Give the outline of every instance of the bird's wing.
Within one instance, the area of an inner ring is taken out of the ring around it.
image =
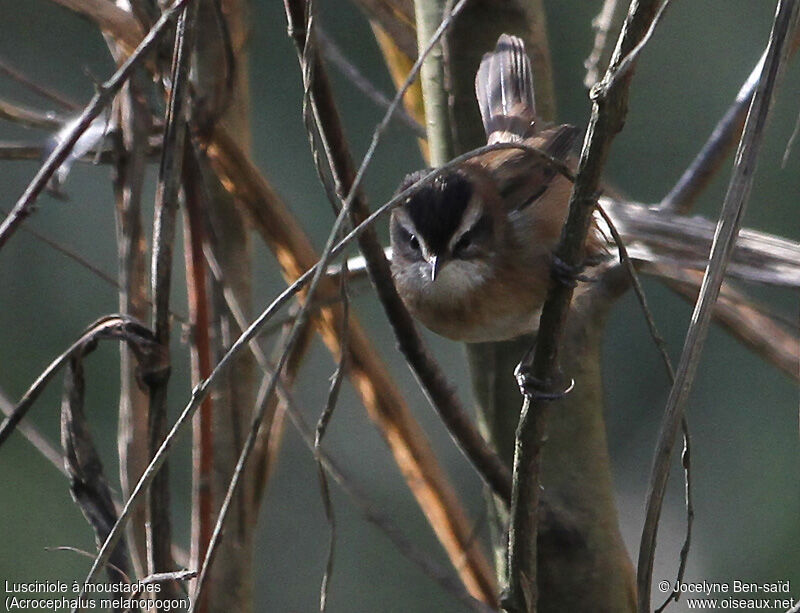
[[[536,201],[545,193],[559,173],[554,166],[546,160],[532,152],[521,149],[509,149],[486,153],[479,157],[480,163],[492,176],[496,182],[497,188],[509,212],[522,210]],[[546,129],[534,136],[524,140],[522,144],[535,148],[562,162],[566,162],[571,152],[579,131],[576,127],[567,124]]]

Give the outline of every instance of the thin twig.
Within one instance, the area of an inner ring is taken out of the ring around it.
[[[417,566],[445,590],[455,597],[471,611],[478,613],[489,613],[496,610],[476,599],[468,593],[456,576],[433,560],[414,545],[394,522],[390,514],[382,514],[376,505],[367,498],[354,481],[327,453],[320,449],[319,457],[324,468],[359,510],[363,518],[383,532],[395,546],[401,554]],[[286,392],[287,404],[289,418],[299,433],[302,439],[310,451],[314,452],[314,435],[288,392]]]
[[[650,609],[651,582],[659,517],[669,473],[669,462],[676,435],[692,385],[707,334],[713,310],[750,193],[767,117],[779,76],[786,60],[789,37],[797,23],[799,3],[795,0],[779,0],[762,71],[745,124],[728,190],[724,202],[703,283],[687,334],[675,381],[666,404],[653,464],[646,508],[646,516],[640,544],[638,570],[638,611],[645,613]]]
[[[598,204],[597,209],[607,224],[619,252],[620,260],[627,271],[648,326],[649,333],[660,355],[672,386],[675,381],[675,371],[668,353],[665,340],[658,329],[637,272],[629,256],[623,240],[616,228],[612,220],[603,207]],[[656,612],[661,613],[671,601],[677,602],[682,592],[678,588],[683,579],[691,545],[691,539],[694,517],[694,509],[692,491],[691,456],[691,441],[688,420],[684,414],[681,425],[684,446],[681,459],[684,472],[684,495],[686,515],[686,531],[684,541],[679,556],[679,563],[673,590]]]
[[[31,91],[48,100],[57,104],[67,111],[76,111],[79,107],[75,102],[69,99],[61,93],[49,87],[38,83],[28,76],[23,72],[12,65],[4,58],[0,58],[0,72],[17,82],[25,86]]]
[[[530,374],[543,388],[539,394],[526,394],[516,434],[508,559],[508,586],[503,596],[503,605],[507,610],[522,613],[535,612],[538,595],[536,550],[538,523],[540,457],[546,429],[548,398],[563,390],[558,373],[558,363],[561,340],[573,292],[569,284],[553,283],[543,306]],[[610,66],[603,80],[592,88],[592,114],[580,158],[576,179],[570,199],[569,213],[555,255],[567,265],[576,269],[583,263],[586,238],[591,225],[602,173],[614,136],[623,128],[632,71],[627,70],[617,79],[614,72],[648,33],[658,7],[656,0],[642,0],[633,5],[624,25]]]
[[[317,70],[322,70],[322,64],[317,60],[316,47],[316,35],[314,25],[314,13],[312,0],[305,0],[303,11],[303,19],[297,23],[290,23],[290,34],[298,45],[298,50],[302,74],[303,86],[302,114],[310,146],[315,169],[329,201],[333,207],[334,215],[341,207],[341,200],[343,196],[341,192],[337,193],[325,171],[317,144],[317,139],[320,140],[329,160],[331,156],[331,145],[325,132],[317,129],[321,121],[315,98],[312,94],[312,88],[316,87],[315,76]]]
[[[507,469],[476,430],[455,397],[441,370],[428,353],[392,282],[388,262],[374,230],[367,230],[358,241],[367,263],[371,278],[394,330],[401,350],[454,438],[481,475],[500,496],[507,500],[510,493]],[[343,128],[327,77],[318,57],[306,57],[306,37],[301,35],[309,26],[302,29],[297,21],[301,14],[302,3],[290,0],[286,3],[291,28],[295,35],[301,51],[300,58],[303,63],[316,63],[314,82],[311,87],[313,103],[317,109],[318,128],[326,145],[326,151],[339,195],[349,194],[353,204],[352,223],[356,224],[369,215],[369,207],[363,194],[354,189],[355,171]]]
[[[315,431],[314,446],[314,455],[317,465],[321,496],[326,517],[329,527],[329,542],[325,570],[320,590],[319,611],[323,613],[326,609],[330,582],[332,577],[336,538],[336,521],[326,473],[322,462],[321,451],[321,443],[333,414],[337,402],[347,366],[349,327],[349,300],[347,291],[347,274],[340,276],[340,292],[342,303],[342,328],[340,336],[342,343],[339,360],[330,385],[326,404],[318,420]],[[345,271],[347,265],[346,258],[342,258]]]
[[[671,0],[664,0],[653,18],[647,31],[634,48],[628,52],[611,74],[611,78],[604,79],[602,87],[608,89],[614,86],[618,80],[626,76],[631,69],[635,64],[639,55],[651,38],[664,15],[669,5]]]
[[[50,552],[57,551],[70,552],[89,559],[94,559],[94,554],[88,551],[71,546],[56,546],[48,547],[50,546],[44,548],[44,550]],[[127,583],[132,583],[131,578],[121,569],[115,566],[111,562],[108,566],[116,572],[121,574]]]
[[[341,183],[337,179],[327,133],[319,127],[322,121],[314,92],[318,85],[316,70],[322,71],[322,64],[318,60],[316,49],[316,34],[313,27],[314,11],[312,0],[306,0],[305,9],[302,46],[298,48],[304,84],[303,107],[303,115],[317,171],[334,211],[343,208]],[[325,569],[320,587],[319,606],[320,613],[324,613],[326,609],[330,582],[332,577],[335,552],[336,534],[336,523],[334,510],[326,474],[322,465],[320,453],[320,446],[338,399],[347,363],[349,328],[349,302],[347,292],[347,274],[340,276],[340,295],[342,302],[339,361],[331,383],[326,404],[317,423],[314,442],[314,456],[316,462],[321,496],[325,514],[329,527],[329,538]],[[323,144],[336,185],[337,191],[329,184],[322,168],[318,149],[315,145],[317,132]],[[297,24],[290,21],[290,28],[299,33]],[[343,265],[346,271],[346,257],[343,257]],[[325,79],[323,72],[320,78]]]
[[[0,99],[0,120],[4,120],[32,128],[37,128],[47,130],[57,130],[61,128],[65,121],[65,119],[52,112],[43,112]]]
[[[100,279],[110,286],[119,289],[119,283],[114,277],[107,273],[98,266],[89,261],[78,252],[69,247],[62,244],[43,233],[31,227],[27,224],[23,224],[21,229],[39,241],[50,247],[73,261],[96,277]],[[0,214],[7,214],[4,209],[0,207]]]
[[[594,45],[584,64],[587,71],[584,81],[585,88],[591,89],[606,71],[613,51],[612,45],[614,41],[612,37],[621,26],[625,15],[626,3],[621,0],[605,0],[600,11],[592,21],[592,26],[595,32]]]
[[[59,242],[42,232],[31,227],[27,223],[23,223],[21,229],[32,236],[39,241],[73,261],[93,275],[115,289],[121,289],[122,285],[119,281],[70,247]],[[170,316],[181,323],[188,323],[188,318],[181,313],[177,312],[170,308]],[[148,298],[144,298],[147,304],[152,305],[152,301]],[[0,214],[6,214],[6,211],[0,206]]]
[[[197,571],[193,570],[181,570],[150,574],[137,582],[136,589],[125,599],[136,603],[145,586],[149,584],[167,582],[171,583],[191,580],[197,575]],[[132,609],[128,608],[121,613],[130,613]],[[145,600],[158,600],[151,596]],[[142,609],[136,608],[137,611]]]
[[[63,463],[60,451],[34,424],[29,421],[25,421],[19,424],[17,428],[20,432],[41,455],[60,472],[67,477],[68,475]],[[4,415],[8,416],[14,411],[14,406],[5,393],[0,389],[0,410]]]
[[[387,515],[381,514],[377,509],[355,485],[353,480],[320,448],[319,456],[325,469],[360,510],[365,519],[380,529],[395,545],[402,554],[419,567],[437,583],[467,606],[469,610],[479,613],[487,613],[493,609],[472,597],[464,588],[460,581],[421,552],[409,541]],[[305,422],[290,393],[283,382],[278,383],[278,393],[286,404],[289,417],[310,450],[314,453],[314,436]],[[235,296],[226,290],[224,295],[227,305],[237,324],[243,330],[247,329],[247,322]],[[251,340],[248,346],[265,375],[271,374],[274,370],[255,340]],[[272,331],[279,322],[282,327],[298,318],[296,313],[265,327],[260,334],[266,334]],[[220,270],[212,254],[206,249],[206,255],[211,271],[221,283]],[[326,305],[317,301],[309,301],[311,312]],[[342,300],[338,295],[336,301]]]
[[[426,349],[411,317],[401,300],[392,281],[388,262],[374,230],[367,230],[358,241],[366,260],[371,279],[394,331],[401,351],[420,382],[427,396],[461,449],[482,477],[503,500],[510,500],[510,482],[507,468],[486,443],[460,405],[443,373]],[[286,0],[287,12],[305,74],[309,69],[305,67],[308,63],[316,64],[314,71],[315,78],[311,87],[314,106],[317,112],[318,128],[326,145],[326,151],[339,194],[349,194],[348,199],[353,202],[353,224],[357,223],[367,217],[369,209],[363,194],[358,191],[355,170],[341,122],[324,69],[319,58],[306,58],[307,24],[303,23],[304,3],[298,0]]]
[[[327,34],[323,29],[316,26],[317,40],[321,47],[324,58],[328,61],[360,91],[380,108],[387,109],[391,104],[391,99],[364,76],[357,66],[348,59],[334,41]],[[396,112],[396,118],[403,122],[408,127],[420,138],[426,138],[425,128],[404,109],[400,107]]]
[[[67,158],[80,137],[91,125],[127,80],[136,66],[146,58],[147,54],[158,42],[182,9],[191,0],[175,0],[172,6],[164,12],[159,20],[141,41],[135,50],[111,78],[98,87],[97,91],[69,131],[50,154],[12,210],[0,226],[0,250],[21,223],[31,212],[31,208],[55,172]]]
[[[186,263],[186,283],[191,325],[191,338],[190,343],[192,384],[195,385],[208,376],[212,370],[211,327],[204,249],[205,242],[204,212],[208,210],[208,202],[204,196],[202,171],[194,148],[188,142],[184,149],[183,183],[185,200],[185,210],[184,251]],[[202,404],[194,425],[193,440],[193,507],[192,516],[193,548],[196,552],[196,559],[202,559],[208,547],[213,527],[213,491],[212,484],[214,464],[213,400],[210,396]]]

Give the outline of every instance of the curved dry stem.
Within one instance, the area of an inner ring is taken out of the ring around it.
[[[781,70],[785,63],[790,34],[797,23],[799,4],[796,0],[779,0],[762,73],[749,111],[714,240],[708,265],[686,338],[675,381],[667,401],[655,454],[647,500],[645,522],[640,543],[638,570],[638,611],[644,613],[650,610],[650,591],[658,523],[669,473],[671,454],[708,331],[713,311],[749,196],[768,113]]]

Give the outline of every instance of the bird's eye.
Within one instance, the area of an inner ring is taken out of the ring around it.
[[[402,225],[397,223],[397,228],[400,239],[411,247],[412,250],[416,251],[420,251],[420,244],[418,239],[416,235],[411,232]]]

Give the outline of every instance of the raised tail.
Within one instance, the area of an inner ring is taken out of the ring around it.
[[[536,116],[531,64],[523,42],[520,38],[504,33],[499,38],[493,51],[484,55],[475,82],[476,94],[488,143],[513,142],[533,135]]]

